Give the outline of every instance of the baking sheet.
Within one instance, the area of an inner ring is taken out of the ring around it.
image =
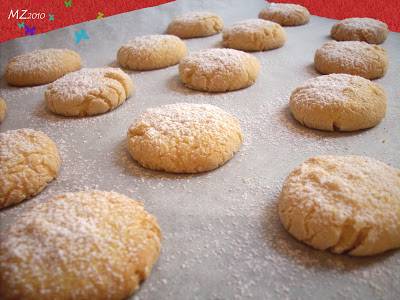
[[[400,294],[400,251],[394,251],[372,258],[354,258],[316,251],[292,239],[279,224],[276,208],[277,199],[283,180],[292,169],[308,157],[320,154],[351,154],[368,155],[400,168],[399,143],[400,88],[398,73],[400,66],[400,34],[391,32],[383,46],[389,51],[390,67],[385,77],[376,81],[383,85],[388,95],[388,112],[383,122],[373,129],[352,133],[327,133],[303,128],[290,117],[287,104],[291,90],[309,78],[317,76],[312,64],[315,50],[329,38],[329,32],[334,20],[312,17],[308,25],[297,27],[285,27],[289,39],[282,49],[253,54],[261,60],[262,71],[255,85],[243,90],[219,94],[210,94],[188,90],[179,83],[176,66],[161,70],[144,72],[129,72],[137,87],[135,95],[115,111],[96,117],[74,119],[56,116],[46,111],[43,101],[44,86],[29,88],[8,87],[2,78],[0,95],[6,99],[8,106],[8,116],[0,127],[0,131],[25,127],[42,130],[54,139],[60,148],[63,160],[61,174],[38,197],[0,212],[0,227],[16,220],[21,211],[57,193],[87,189],[113,190],[143,201],[148,211],[157,216],[164,236],[161,256],[151,275],[132,299],[388,299],[397,299]],[[245,143],[238,154],[228,163],[215,171],[198,175],[173,175],[145,170],[132,161],[126,150],[125,137],[128,126],[148,107],[177,102],[208,103],[216,105],[236,115],[241,121],[245,135]],[[254,18],[265,5],[262,0],[193,1],[184,0],[76,25],[45,34],[18,39],[0,44],[0,61],[2,74],[9,57],[39,48],[58,47],[70,48],[79,52],[88,67],[115,65],[116,52],[120,45],[136,35],[155,33],[162,33],[173,16],[191,10],[210,10],[222,15],[226,25],[247,18]],[[212,37],[186,40],[190,51],[220,46],[221,34]],[[90,38],[77,45],[74,41],[74,31],[85,28]]]

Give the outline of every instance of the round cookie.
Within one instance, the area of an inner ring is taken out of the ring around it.
[[[364,41],[371,44],[379,44],[383,43],[386,39],[389,32],[387,24],[378,20],[370,18],[347,18],[336,23],[331,29],[331,37],[338,41]]]
[[[219,108],[209,104],[198,104],[180,103],[148,109],[129,129],[127,134],[128,144],[128,149],[133,159],[146,168],[176,173],[197,173],[215,169],[222,165],[232,158],[235,152],[239,150],[243,140],[243,136],[239,122],[235,117]]]
[[[1,124],[4,119],[6,114],[6,112],[7,108],[6,103],[4,99],[0,98],[0,122]]]
[[[117,55],[117,62],[124,68],[132,70],[150,70],[163,68],[177,64],[183,56],[184,57],[187,53],[187,49],[185,43],[179,38],[173,35],[148,35],[137,37],[130,41],[119,49]]]
[[[122,104],[132,93],[134,89],[132,79],[124,72],[118,68],[83,68],[81,70],[68,74],[49,85],[45,93],[45,99],[49,110],[57,114],[67,116],[88,116],[100,114],[110,111]]]
[[[377,254],[392,249],[400,247],[400,170],[368,157],[358,156],[321,156],[308,159],[292,171],[285,181],[279,200],[279,214],[281,222],[287,231],[297,239],[317,249],[330,251],[337,254],[346,253],[356,256],[364,256]]]
[[[77,52],[67,49],[44,49],[42,50],[36,50],[32,52],[16,56],[9,61],[5,73],[5,79],[10,85],[19,86],[32,86],[50,83],[66,74],[80,69],[82,64],[80,56]]]
[[[326,43],[316,51],[314,58],[314,64],[317,71],[323,74],[340,73],[345,73],[353,75],[357,75],[369,79],[375,79],[384,76],[388,67],[388,57],[385,49],[377,45],[371,45],[365,42],[355,41],[347,41],[341,42],[331,41]]]
[[[223,30],[223,47],[232,48],[245,51],[263,51],[282,47],[286,41],[286,35],[283,29],[279,24],[261,19],[249,19],[234,24],[230,27]]]
[[[261,10],[259,14],[259,18],[272,21],[277,23],[283,26],[296,26],[303,25],[309,22],[310,14],[308,10],[303,6],[297,4],[279,3],[270,3],[265,9]]]
[[[254,84],[260,69],[260,63],[256,57],[244,52],[232,49],[207,49],[192,53],[182,59],[179,65],[179,72],[180,80],[189,88],[202,91],[213,92],[222,92],[235,90],[244,88]]]
[[[8,227],[0,236],[0,298],[5,300],[18,299],[39,299],[43,300],[64,299],[106,299],[121,300],[126,298],[138,289],[140,282],[148,277],[154,264],[159,257],[161,233],[156,219],[145,210],[142,204],[123,195],[114,192],[94,191],[68,193],[57,196],[44,203],[38,204],[18,218],[17,222]]]
[[[290,109],[295,119],[299,121],[301,124],[311,128],[330,131],[353,131],[372,127],[378,124],[385,116],[387,101],[384,90],[377,84],[362,77],[345,74],[333,74],[329,75],[325,75],[310,79],[293,91],[290,98]]]
[[[203,37],[213,35],[218,33],[222,31],[223,27],[223,20],[217,15],[211,12],[191,12],[174,18],[169,25],[167,29],[167,33],[186,39],[188,38]]]
[[[61,163],[59,152],[55,144],[47,135],[42,132],[29,129],[19,129],[17,130],[11,130],[0,134],[0,209],[18,203],[39,193],[58,175]]]

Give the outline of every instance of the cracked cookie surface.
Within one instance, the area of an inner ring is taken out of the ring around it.
[[[128,149],[133,158],[146,168],[176,173],[197,173],[212,170],[220,166],[232,158],[235,152],[239,150],[243,140],[243,136],[239,122],[234,116],[213,105],[180,103],[148,109],[129,129],[127,134],[128,142]]]
[[[66,116],[88,116],[100,114],[110,111],[122,104],[133,92],[134,88],[132,79],[124,72],[118,68],[84,68],[81,70],[68,74],[49,85],[45,93],[45,98],[48,109],[54,113]]]
[[[368,157],[360,156],[318,156],[309,159],[293,170],[285,180],[280,197],[278,207],[280,219],[285,229],[297,239],[317,249],[330,251],[334,253],[346,253],[356,256],[364,256],[377,254],[392,249],[400,247],[400,170],[389,166],[384,163]]]
[[[18,203],[39,193],[45,188],[50,181],[57,177],[60,168],[61,162],[60,156],[56,145],[47,135],[42,132],[29,129],[20,129],[16,130],[11,130],[0,134],[0,209]]]
[[[375,83],[362,77],[345,74],[332,74],[317,77],[308,80],[302,85],[296,88],[291,94],[289,106],[292,114],[297,121],[310,128],[331,131],[353,131],[372,127],[378,124],[384,117],[386,112],[387,102],[386,96],[382,87]]]
[[[207,49],[192,53],[182,59],[179,65],[179,72],[180,80],[189,88],[196,90],[211,92],[223,92],[236,90],[244,88],[254,84],[258,76],[260,69],[260,63],[256,57],[245,52],[233,49]]]
[[[144,209],[143,204],[119,193],[91,190],[87,191],[59,195],[36,205],[19,216],[18,220],[0,233],[0,298],[5,300],[12,299],[40,299],[44,300],[65,299],[100,299],[123,300],[139,288],[140,283],[148,277],[154,264],[159,257],[161,245],[161,233],[156,219]]]

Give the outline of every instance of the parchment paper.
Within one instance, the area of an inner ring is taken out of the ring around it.
[[[285,27],[289,39],[282,49],[253,54],[262,62],[262,71],[255,85],[240,91],[218,94],[208,94],[189,90],[179,83],[176,66],[161,70],[144,72],[129,72],[137,87],[135,95],[115,111],[96,117],[76,119],[59,117],[47,112],[43,103],[43,93],[46,87],[18,88],[8,87],[2,78],[0,94],[6,99],[9,108],[7,118],[0,126],[0,131],[25,127],[42,130],[52,137],[59,146],[63,160],[61,174],[38,197],[1,212],[0,228],[17,219],[21,211],[58,193],[93,188],[117,191],[143,201],[148,211],[157,216],[163,233],[162,253],[149,278],[133,298],[140,299],[398,299],[400,292],[400,251],[394,251],[371,258],[353,258],[316,251],[292,239],[282,228],[277,217],[276,204],[282,182],[290,171],[308,157],[320,154],[351,154],[368,155],[400,168],[399,150],[400,114],[399,93],[400,35],[392,32],[383,46],[389,51],[390,67],[385,77],[376,81],[384,86],[389,99],[387,115],[381,124],[370,130],[346,134],[321,132],[301,127],[291,117],[287,108],[288,97],[293,89],[307,79],[318,75],[313,68],[313,56],[316,49],[329,38],[330,27],[336,21],[312,16],[309,25],[297,27]],[[127,128],[145,108],[177,102],[211,103],[239,116],[245,135],[245,143],[239,153],[228,163],[215,171],[194,176],[172,175],[145,170],[132,161],[126,150],[125,139]],[[13,40],[0,45],[1,73],[10,57],[39,48],[64,47],[78,51],[88,67],[115,65],[115,56],[120,45],[136,35],[162,33],[173,16],[192,10],[211,10],[221,15],[227,26],[238,20],[256,17],[265,4],[262,0],[193,1],[183,0],[157,7],[145,9],[72,26],[45,34]],[[212,37],[186,40],[190,51],[212,47],[220,47],[221,34]],[[88,31],[89,39],[75,45],[74,32],[81,29]]]

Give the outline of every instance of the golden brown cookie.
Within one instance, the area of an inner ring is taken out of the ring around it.
[[[139,288],[140,283],[149,276],[151,270],[159,255],[161,234],[156,219],[146,211],[141,203],[115,192],[93,191],[67,193],[54,197],[43,203],[38,204],[23,214],[8,228],[0,233],[0,299],[5,300],[17,299],[22,300],[34,299],[47,300],[76,299],[103,299],[120,300],[125,299]]]

